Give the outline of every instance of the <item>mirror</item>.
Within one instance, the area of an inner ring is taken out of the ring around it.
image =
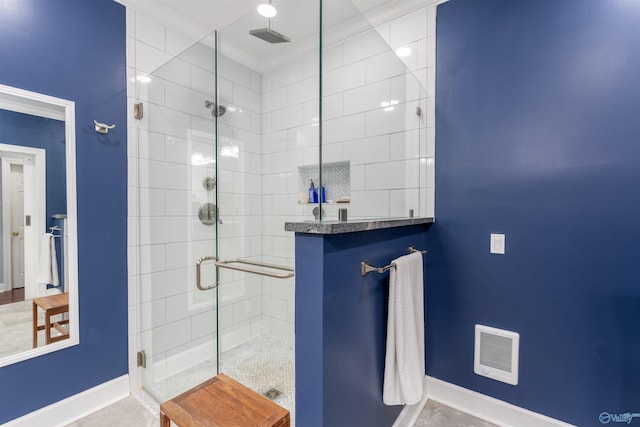
[[[0,85],[0,367],[74,345],[79,343],[77,283],[76,197],[75,186],[75,108],[73,102],[7,86]]]

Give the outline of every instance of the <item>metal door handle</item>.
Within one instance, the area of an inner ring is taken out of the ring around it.
[[[201,257],[196,263],[196,285],[199,290],[202,290],[207,291],[205,290],[215,289],[217,285],[215,283],[211,286],[203,287],[201,283],[201,264],[202,262],[210,260],[217,261],[217,258],[214,256],[204,256],[206,257]]]
[[[19,234],[19,232],[18,231],[14,231],[13,233],[12,231],[12,236],[18,236]]]

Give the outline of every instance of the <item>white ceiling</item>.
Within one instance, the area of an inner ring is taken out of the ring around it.
[[[211,31],[222,29],[232,22],[249,12],[255,9],[262,1],[258,0],[149,0],[158,2],[170,8],[201,26]]]
[[[248,34],[250,30],[268,27],[268,19],[261,16],[256,12],[256,6],[269,0],[116,0],[152,15],[170,25],[179,27],[184,34],[199,39],[214,30],[218,30],[221,51],[246,65],[259,69],[269,68],[268,62],[277,62],[275,58],[302,52],[311,46],[316,47],[319,32],[320,2],[316,0],[272,0],[272,4],[277,8],[278,14],[271,21],[272,29],[291,38],[291,43],[271,44]],[[361,31],[364,26],[369,25],[370,17],[401,13],[432,2],[435,0],[323,0],[322,5],[323,30],[333,28],[346,21],[357,21]]]
[[[258,5],[269,0],[146,0],[151,2],[156,1],[170,8],[176,12],[190,19],[199,25],[210,30],[221,30],[248,13],[253,13],[256,17],[260,17],[255,10]],[[274,20],[285,20],[293,16],[295,18],[289,25],[294,31],[309,32],[309,24],[316,25],[319,15],[319,0],[272,0],[272,4],[278,9],[278,15]],[[340,18],[347,19],[357,13],[367,11],[387,3],[401,2],[401,0],[323,0],[324,18],[328,20],[330,25],[335,20]]]
[[[271,20],[271,29],[283,34],[291,39],[291,43],[271,44],[248,34],[250,30],[269,27],[269,20],[259,15],[254,8],[240,18],[224,27],[219,33],[219,40],[222,47],[232,47],[257,61],[262,62],[276,55],[291,49],[293,44],[306,42],[313,48],[317,48],[320,23],[320,15],[319,2],[315,0],[272,0],[279,13]],[[332,28],[359,15],[359,11],[351,1],[345,0],[324,0],[322,16],[324,29]],[[380,5],[391,0],[367,0],[372,5]]]

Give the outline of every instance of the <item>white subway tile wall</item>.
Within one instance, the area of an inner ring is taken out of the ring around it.
[[[199,206],[214,199],[202,186],[203,179],[214,174],[214,120],[204,101],[214,101],[213,44],[209,39],[200,44],[142,12],[127,8],[127,41],[128,111],[132,111],[134,102],[144,101],[145,117],[138,121],[129,116],[129,359],[132,387],[140,387],[135,355],[137,348],[147,351],[147,369],[142,372],[151,384],[214,356],[217,319],[223,351],[263,333],[292,346],[294,342],[294,279],[278,280],[227,270],[220,271],[219,307],[216,313],[213,291],[195,290],[195,260],[215,253],[215,227],[203,225],[197,217]],[[323,53],[323,161],[350,165],[350,205],[325,205],[325,219],[337,219],[337,208],[348,207],[349,218],[407,216],[411,208],[416,215],[434,216],[435,104],[435,6],[431,5],[384,23],[364,33],[327,47]],[[218,184],[220,223],[218,229],[221,259],[241,257],[294,266],[294,236],[284,231],[284,221],[312,220],[313,205],[302,204],[308,185],[301,177],[299,167],[317,166],[319,134],[318,87],[318,51],[310,52],[262,74],[222,55],[218,61],[218,85],[220,102],[228,110],[219,120]],[[203,283],[214,282],[214,268],[203,263]]]

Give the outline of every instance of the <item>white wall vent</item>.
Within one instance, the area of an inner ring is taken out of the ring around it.
[[[474,373],[513,385],[518,385],[519,340],[519,334],[511,331],[502,330],[482,325],[475,325]]]

